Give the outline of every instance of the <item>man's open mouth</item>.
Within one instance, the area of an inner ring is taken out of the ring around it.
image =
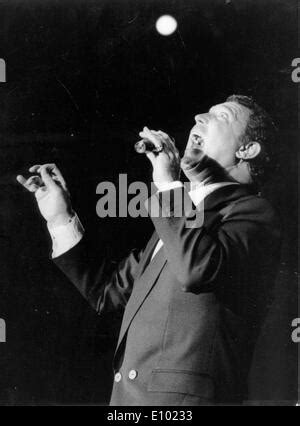
[[[198,146],[196,147],[202,148],[204,144],[204,139],[199,135],[194,133],[192,134],[191,135],[191,140],[192,144]]]

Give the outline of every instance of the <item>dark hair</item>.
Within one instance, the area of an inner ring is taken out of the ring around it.
[[[251,113],[244,135],[242,137],[244,142],[256,141],[260,143],[261,147],[261,151],[257,157],[248,161],[250,168],[251,176],[254,184],[261,186],[270,176],[276,167],[275,151],[276,147],[276,139],[277,129],[270,115],[250,97],[241,95],[232,95],[227,98],[227,102],[235,102],[249,109]]]

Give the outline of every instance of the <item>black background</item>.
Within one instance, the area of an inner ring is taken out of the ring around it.
[[[291,342],[291,321],[297,317],[297,220],[297,151],[298,125],[297,86],[291,79],[292,59],[299,56],[297,37],[297,2],[293,0],[193,0],[118,0],[68,0],[18,1],[0,1],[0,56],[7,62],[7,83],[0,83],[0,316],[7,322],[7,343],[0,344],[0,404],[51,404],[108,403],[111,383],[111,362],[119,318],[107,317],[102,322],[49,260],[50,244],[46,228],[30,195],[15,183],[15,174],[24,173],[34,163],[55,162],[63,171],[73,197],[74,207],[97,244],[105,244],[111,257],[117,260],[134,246],[143,246],[153,229],[148,219],[99,219],[96,214],[96,185],[103,180],[118,182],[119,173],[127,173],[129,182],[135,180],[150,181],[150,171],[147,160],[135,154],[132,147],[144,125],[171,133],[182,150],[195,114],[235,93],[253,95],[272,115],[281,131],[278,145],[281,166],[264,193],[280,211],[285,229],[280,270],[274,293],[274,301],[258,342],[250,378],[250,402],[297,401],[297,345]],[[169,37],[160,36],[155,29],[156,18],[165,13],[171,14],[178,20],[178,30]]]

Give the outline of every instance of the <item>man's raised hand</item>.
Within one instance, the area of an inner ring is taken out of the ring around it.
[[[50,226],[57,226],[66,224],[74,214],[72,208],[69,193],[64,179],[61,173],[55,164],[47,164],[43,165],[36,165],[30,168],[28,171],[34,175],[26,179],[21,175],[17,176],[17,181],[26,189],[30,192],[34,193],[41,214]]]
[[[146,127],[144,127],[142,132],[139,133],[140,137],[150,141],[159,148],[164,148],[157,153],[146,151],[147,156],[151,162],[153,167],[153,180],[159,190],[161,185],[175,181],[179,179],[180,169],[180,158],[179,153],[174,143],[169,136],[165,133],[159,130],[159,131],[150,130]]]

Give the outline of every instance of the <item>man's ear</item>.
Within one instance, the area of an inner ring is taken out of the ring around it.
[[[260,154],[261,150],[261,146],[259,142],[249,142],[248,144],[242,145],[236,153],[236,157],[243,160],[248,160],[252,159],[256,157]]]

